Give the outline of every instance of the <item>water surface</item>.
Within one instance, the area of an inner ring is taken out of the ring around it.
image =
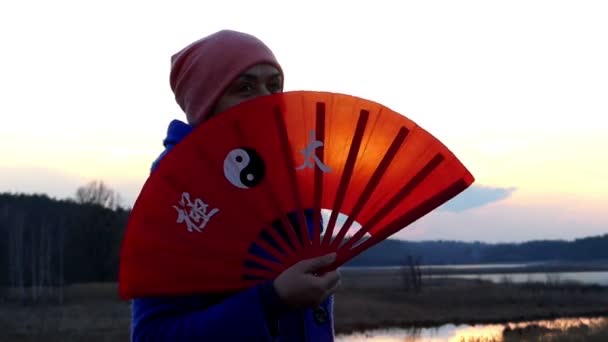
[[[536,325],[546,328],[564,331],[571,327],[579,327],[585,325],[589,327],[597,326],[601,324],[608,324],[608,318],[604,317],[598,317],[596,318],[577,318],[533,321],[517,323],[470,325],[457,325],[449,324],[434,328],[387,329],[373,330],[362,333],[357,333],[336,336],[336,342],[438,342],[442,341],[455,342],[460,342],[479,339],[481,341],[490,340],[501,341],[503,332],[506,327],[513,328],[521,328],[532,325]]]

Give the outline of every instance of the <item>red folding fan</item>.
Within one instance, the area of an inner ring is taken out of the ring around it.
[[[474,178],[456,157],[436,138],[407,118],[375,102],[342,94],[300,91],[261,97],[233,108],[197,127],[164,158],[145,184],[134,206],[123,243],[120,268],[120,295],[126,299],[145,296],[232,291],[243,289],[276,276],[282,271],[300,260],[336,251],[339,257],[333,267],[338,267],[370,247],[402,229],[460,193],[473,183]],[[331,214],[322,227],[321,209],[330,210]],[[348,217],[338,226],[338,213]]]

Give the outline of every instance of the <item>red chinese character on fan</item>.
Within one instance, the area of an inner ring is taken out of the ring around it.
[[[194,231],[201,232],[209,222],[212,216],[219,212],[219,209],[215,208],[208,213],[207,212],[209,206],[200,199],[196,199],[193,204],[190,198],[190,193],[184,192],[179,203],[182,207],[172,206],[177,210],[178,214],[177,223],[186,223],[188,231],[190,232]],[[187,207],[191,209],[188,211]]]
[[[320,147],[323,147],[324,145],[322,141],[316,140],[316,135],[314,130],[310,130],[310,140],[306,147],[301,151],[305,158],[304,163],[300,166],[295,169],[300,170],[307,168],[314,168],[315,164],[324,172],[331,172],[331,168],[323,163],[318,157],[315,153],[315,150]]]

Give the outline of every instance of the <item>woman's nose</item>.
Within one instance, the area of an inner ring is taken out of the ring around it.
[[[268,88],[268,87],[264,85],[260,85],[262,86],[259,86],[257,92],[256,91],[256,96],[263,96],[272,94],[272,93]]]

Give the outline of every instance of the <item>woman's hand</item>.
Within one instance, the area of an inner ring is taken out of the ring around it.
[[[340,273],[336,270],[320,275],[314,275],[317,271],[332,264],[336,258],[336,253],[332,253],[327,255],[300,261],[284,271],[275,279],[274,286],[279,296],[285,304],[295,309],[314,308],[318,307],[327,297],[334,293],[337,288],[340,284]]]

